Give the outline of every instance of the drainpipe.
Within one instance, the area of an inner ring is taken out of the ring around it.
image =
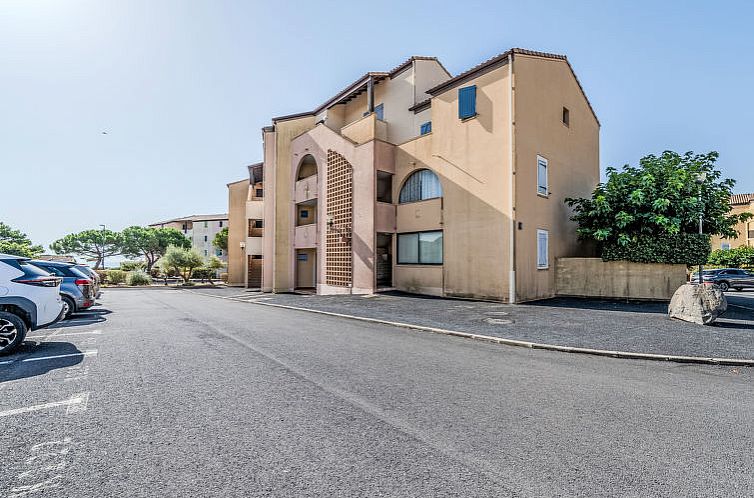
[[[508,58],[509,72],[509,116],[508,120],[509,124],[509,143],[510,145],[509,158],[511,173],[509,180],[509,204],[510,219],[509,248],[510,261],[509,282],[509,295],[508,300],[511,304],[516,303],[516,243],[516,214],[515,193],[516,175],[514,141],[514,128],[515,124],[514,117],[514,79],[513,64],[514,56],[511,51]]]
[[[369,75],[367,85],[367,93],[368,109],[368,113],[374,112],[374,79],[372,75]]]

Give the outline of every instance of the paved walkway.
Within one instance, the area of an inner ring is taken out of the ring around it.
[[[667,305],[660,303],[625,303],[612,301],[560,298],[519,305],[435,298],[396,293],[388,293],[371,296],[326,296],[287,294],[264,294],[237,288],[202,289],[198,291],[256,302],[271,303],[439,328],[510,339],[564,346],[650,354],[745,359],[754,359],[754,293],[735,293],[729,300],[735,304],[715,326],[702,326],[671,320],[667,316]],[[740,307],[752,303],[752,309]]]

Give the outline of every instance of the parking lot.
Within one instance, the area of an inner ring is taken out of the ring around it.
[[[514,348],[392,327],[214,298],[176,290],[109,290],[98,307],[54,328],[33,332],[21,350],[3,358],[0,367],[0,446],[3,450],[0,496],[88,497],[113,496],[371,496],[382,495],[475,496],[633,495],[746,494],[754,485],[751,459],[745,458],[753,442],[752,369],[624,360]]]

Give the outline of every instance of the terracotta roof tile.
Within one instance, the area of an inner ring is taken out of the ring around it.
[[[748,194],[750,193],[745,193],[741,194],[733,194],[730,199],[730,205],[745,205],[754,202],[754,193]]]

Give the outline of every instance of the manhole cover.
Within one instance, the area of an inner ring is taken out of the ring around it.
[[[501,325],[510,324],[514,322],[511,320],[506,319],[490,318],[485,318],[484,321],[490,324]]]

